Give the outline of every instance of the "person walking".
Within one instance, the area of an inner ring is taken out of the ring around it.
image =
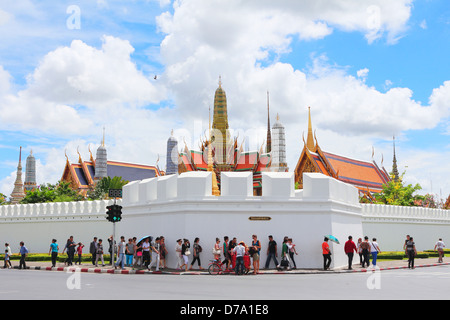
[[[222,251],[224,256],[224,261],[223,259],[222,264],[225,264],[228,271],[231,260],[231,256],[229,254],[229,237],[225,235],[224,240],[222,247]]]
[[[188,257],[190,254],[190,249],[189,251],[190,245],[190,243],[188,239],[183,239],[183,242],[181,250],[181,255],[183,260],[183,264],[180,267],[180,269],[183,269],[184,266],[186,272],[187,270],[188,272]]]
[[[155,243],[152,243],[151,248],[151,252],[152,256],[151,263],[147,266],[148,270],[150,271],[152,266],[155,264],[156,264],[155,271],[159,271],[160,263],[160,239],[158,236],[155,240]]]
[[[331,256],[331,251],[328,242],[329,240],[326,236],[322,244],[322,250],[324,265],[324,270],[328,270],[330,269],[331,261],[332,261]]]
[[[26,265],[25,260],[29,252],[27,248],[25,246],[23,241],[21,241],[20,244],[20,248],[19,252],[21,256],[19,264],[19,269],[26,269]]]
[[[296,252],[295,244],[292,243],[292,238],[288,238],[287,244],[289,256],[294,266],[292,269],[296,269],[296,263],[294,259],[294,254],[297,255],[298,255],[297,250]]]
[[[252,258],[253,262],[253,273],[256,274],[259,272],[260,251],[261,247],[260,241],[258,240],[256,235],[252,235],[252,245],[251,243],[253,250]]]
[[[68,266],[71,266],[73,262],[76,248],[76,244],[73,239],[73,236],[70,236],[66,243],[65,249],[67,253],[67,259],[66,261]]]
[[[160,268],[166,268],[166,257],[168,253],[168,251],[165,244],[165,240],[164,236],[160,236]]]
[[[97,245],[97,250],[96,254],[95,267],[98,267],[98,260],[101,260],[102,264],[102,268],[103,267],[105,266],[104,259],[103,254],[104,256],[104,251],[103,246],[102,239],[99,239]]]
[[[175,247],[175,250],[177,259],[177,263],[176,268],[179,270],[183,263],[183,259],[181,254],[182,246],[182,239],[177,239],[177,243]]]
[[[202,270],[204,269],[201,267],[200,254],[202,251],[202,249],[200,245],[199,244],[199,239],[197,236],[194,240],[193,249],[193,259],[190,266],[189,270],[192,270],[193,266],[196,260],[198,263],[199,269]]]
[[[12,268],[10,261],[10,255],[7,249],[5,249],[4,262],[4,268]]]
[[[116,262],[114,267],[115,269],[120,265],[122,270],[124,270],[125,258],[125,249],[126,245],[125,238],[126,237],[122,236],[120,237],[120,241],[118,245],[118,249],[117,251],[118,257],[117,262]]]
[[[442,240],[442,238],[439,238],[438,242],[435,245],[434,249],[436,252],[436,248],[439,254],[438,263],[442,263],[443,262],[444,250],[445,244]]]
[[[110,260],[109,264],[112,265],[114,257],[117,252],[116,243],[116,239],[113,238],[113,235],[111,235],[108,239],[109,246],[108,251],[110,255]]]
[[[141,268],[142,264],[142,245],[138,246],[137,242],[136,244],[137,238],[135,237],[133,237],[133,242],[135,245],[134,264],[134,268]]]
[[[410,237],[408,241],[406,243],[406,250],[408,258],[408,268],[413,269],[414,269],[414,260],[417,253],[414,241],[413,242],[413,237]]]
[[[78,262],[80,266],[81,265],[82,257],[82,250],[84,247],[84,246],[80,241],[78,244],[77,250],[76,248],[78,256],[78,261],[74,263],[76,264],[74,265],[78,264],[76,263]]]
[[[352,236],[349,236],[347,241],[344,246],[344,251],[348,257],[348,270],[352,270],[352,264],[354,252],[358,252],[357,248],[355,244],[352,239]]]
[[[236,275],[240,275],[244,273],[245,266],[244,265],[244,256],[246,251],[245,246],[245,244],[242,240],[237,246],[233,248],[233,251],[236,255],[236,260],[235,273]]]
[[[214,259],[219,261],[221,252],[220,247],[220,239],[218,238],[216,238],[216,242],[213,249]]]
[[[271,259],[272,261],[272,258],[276,266],[278,266],[277,255],[277,244],[272,235],[269,235],[268,237],[269,241],[267,251],[267,259],[265,265],[265,269],[269,269]]]
[[[377,257],[378,253],[381,253],[381,251],[377,242],[376,238],[373,238],[371,243],[370,244],[371,253],[372,257],[372,262],[373,266],[376,266]]]
[[[12,256],[12,252],[10,247],[9,244],[10,243],[5,243],[5,254],[7,253],[10,258]],[[11,258],[9,261],[10,268],[12,268],[11,262]]]
[[[55,267],[56,265],[57,256],[58,256],[59,247],[56,239],[52,239],[52,243],[50,244],[49,255],[51,255],[52,267]]]
[[[360,246],[362,250],[363,260],[362,267],[369,267],[370,263],[370,246],[367,235],[365,236],[363,241]]]
[[[92,260],[92,264],[95,265],[96,258],[97,246],[97,237],[94,237],[92,242],[90,243],[89,252],[91,254]]]
[[[135,252],[135,243],[133,243],[133,239],[129,237],[128,242],[126,245],[126,251],[125,253],[126,257],[126,261],[125,265],[128,267],[133,267],[133,259]]]
[[[285,236],[283,240],[281,255],[281,259],[280,264],[276,267],[279,269],[282,267],[287,269],[288,271],[290,268],[290,266],[291,264],[288,252],[288,248],[287,244],[289,237],[287,236]]]
[[[361,246],[362,242],[362,238],[358,238],[357,245],[356,243],[357,251],[357,252],[359,256],[360,262],[360,266],[364,265],[363,264],[363,255]]]
[[[147,237],[141,245],[142,249],[142,264],[143,264],[145,268],[147,268],[151,261],[150,250],[151,245],[150,241],[152,240],[152,237]]]
[[[407,243],[410,239],[410,235],[406,235],[406,237],[405,241],[403,245],[403,249],[405,252],[405,254],[407,254],[406,247]]]

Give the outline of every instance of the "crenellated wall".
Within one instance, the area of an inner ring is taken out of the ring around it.
[[[435,244],[439,238],[450,243],[450,210],[416,207],[397,206],[374,204],[362,204],[363,231],[371,240],[374,236],[384,251],[401,251],[407,234],[413,237],[418,250],[429,250],[434,248]]]
[[[106,220],[106,206],[112,204],[113,200],[107,201],[102,200],[98,201],[88,201],[53,203],[25,204],[8,205],[0,206],[0,240],[2,244],[9,243],[13,252],[18,252],[20,241],[24,241],[26,246],[31,252],[38,253],[48,252],[49,246],[53,238],[57,239],[61,253],[69,236],[73,234],[75,242],[81,242],[87,245],[83,252],[87,253],[89,245],[94,236],[101,238],[107,243],[106,239],[112,234],[112,224]]]

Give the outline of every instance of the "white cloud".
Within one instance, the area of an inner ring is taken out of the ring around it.
[[[365,81],[368,75],[369,71],[369,69],[368,68],[364,68],[357,71],[357,76],[360,78],[364,81]]]
[[[419,23],[420,28],[425,29],[423,30],[427,29],[427,24],[426,20],[422,20],[420,24]]]

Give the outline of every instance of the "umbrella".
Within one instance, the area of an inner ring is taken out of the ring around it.
[[[143,241],[148,238],[150,238],[150,241],[152,241],[153,237],[149,235],[146,236],[142,238],[138,241],[137,246],[140,246]]]
[[[327,238],[333,242],[336,242],[334,243],[340,244],[337,238],[331,235],[326,235],[325,237]]]

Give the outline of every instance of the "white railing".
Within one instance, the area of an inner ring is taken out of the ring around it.
[[[63,202],[27,204],[4,205],[0,207],[0,220],[16,218],[37,218],[56,217],[83,216],[105,214],[106,212],[106,206],[113,204],[113,200],[97,200],[95,201]],[[121,200],[116,203],[120,204]]]
[[[450,223],[450,210],[439,209],[419,207],[398,206],[378,204],[362,204],[362,214],[363,218],[398,219],[405,219],[416,220],[448,222]]]

